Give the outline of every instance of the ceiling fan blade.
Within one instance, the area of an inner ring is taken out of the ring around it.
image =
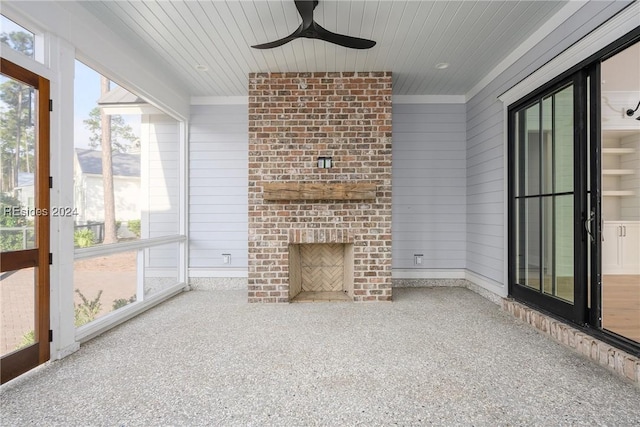
[[[376,45],[376,41],[360,38],[339,34],[337,34],[327,30],[315,22],[313,24],[313,28],[317,34],[313,37],[349,48],[358,49],[368,49]]]
[[[303,29],[302,23],[293,33],[281,39],[274,41],[262,44],[254,45],[250,47],[260,49],[268,49],[277,47],[285,44],[299,37]]]
[[[294,0],[295,5],[303,21],[297,29],[290,35],[281,39],[271,42],[251,46],[252,48],[261,49],[268,49],[281,46],[297,38],[303,37],[307,38],[318,39],[353,49],[368,49],[376,45],[376,41],[334,33],[325,29],[313,20],[313,12],[320,0]]]
[[[318,4],[318,0],[295,0],[295,5],[303,21],[302,26],[303,29],[307,29],[310,28],[313,22],[313,11]]]
[[[257,49],[269,49],[281,46],[299,37],[295,36],[287,36],[285,38],[271,42],[265,43],[263,44],[253,45],[250,47]]]

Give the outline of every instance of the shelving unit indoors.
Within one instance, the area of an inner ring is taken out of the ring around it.
[[[605,198],[604,202],[604,220],[640,220],[640,214],[633,215],[625,206],[631,207],[636,204],[633,199],[640,196],[640,150],[640,125],[637,131],[628,129],[624,130],[606,130],[603,134],[602,163],[602,193]]]
[[[602,161],[603,229],[603,273],[616,275],[631,274],[640,274],[640,125],[637,130],[628,128],[624,129],[604,130],[603,135]]]

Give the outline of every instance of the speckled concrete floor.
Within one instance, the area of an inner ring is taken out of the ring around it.
[[[0,388],[2,426],[59,426],[272,425],[472,425],[476,426],[573,425],[640,425],[640,389],[532,330],[478,295],[461,288],[394,289],[395,302],[371,304],[331,303],[276,305],[246,304],[244,291],[194,291],[185,293],[89,342],[71,357],[48,364]]]

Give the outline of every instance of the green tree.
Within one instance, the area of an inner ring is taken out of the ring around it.
[[[112,151],[126,152],[132,146],[139,146],[139,140],[135,135],[131,127],[124,122],[122,116],[116,115],[112,116],[107,114],[103,109],[96,107],[90,113],[89,118],[83,121],[91,133],[90,146],[95,149],[100,144],[102,152],[102,169],[104,200],[104,238],[103,243],[117,243],[117,234],[113,180]],[[110,81],[105,77],[101,75],[101,92],[103,96],[110,91]]]
[[[0,86],[0,138],[2,142],[0,150],[0,165],[2,181],[1,191],[9,192],[18,185],[18,175],[20,171],[33,172],[35,164],[34,104],[35,100],[34,89],[16,81],[3,77]],[[21,52],[29,56],[33,56],[33,35],[23,32],[13,32],[9,33],[3,32],[0,36],[0,42],[10,48]]]
[[[32,57],[34,53],[34,39],[33,34],[28,33],[23,31],[17,31],[9,33],[4,32],[0,33],[0,42],[6,45],[10,48],[26,55],[27,56]]]
[[[140,147],[140,143],[139,138],[135,135],[131,126],[127,124],[121,115],[110,115],[111,133],[111,141],[112,151],[124,153]],[[84,120],[85,127],[92,133],[89,139],[89,147],[96,149],[101,146],[101,139],[102,135],[101,128],[101,107],[95,107],[89,113],[89,118]]]
[[[13,197],[0,193],[0,228],[21,228],[29,225],[26,217],[12,214],[11,208],[19,208],[20,204],[19,200]],[[5,230],[0,235],[0,251],[4,252],[24,249],[23,244],[23,236],[22,232],[10,232]]]

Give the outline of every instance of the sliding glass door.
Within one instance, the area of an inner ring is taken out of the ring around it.
[[[574,130],[575,118],[580,112],[576,105],[577,93],[573,79],[569,79],[530,100],[512,111],[511,120],[513,161],[511,171],[512,229],[512,294],[574,320],[580,320],[583,313],[575,303],[584,299],[585,291],[575,283],[580,274],[576,267],[575,228],[576,220],[581,213],[576,198],[574,155],[576,145],[582,141]]]
[[[636,35],[621,40],[600,54],[509,107],[509,291],[511,296],[537,308],[589,328],[591,332],[633,353],[638,353],[640,348],[640,49],[640,36]]]

